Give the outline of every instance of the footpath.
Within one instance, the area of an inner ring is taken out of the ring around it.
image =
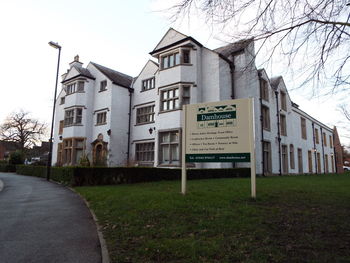
[[[35,263],[46,263],[50,262],[61,263],[99,263],[102,261],[100,244],[95,223],[89,210],[82,199],[76,194],[70,190],[64,187],[54,183],[48,182],[44,179],[26,176],[17,175],[12,173],[0,173],[0,262],[5,263]]]

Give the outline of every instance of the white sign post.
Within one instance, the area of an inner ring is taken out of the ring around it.
[[[252,198],[256,198],[256,186],[254,136],[254,118],[253,99],[249,98],[208,103],[185,105],[183,109],[182,158],[182,177],[181,190],[182,194],[186,194],[186,162],[251,162],[251,194]]]

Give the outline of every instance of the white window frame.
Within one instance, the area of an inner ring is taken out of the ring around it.
[[[96,125],[103,125],[107,123],[107,111],[101,111],[103,112],[98,112],[96,115]]]
[[[179,84],[181,85],[177,85],[166,88],[160,90],[160,112],[165,112],[182,109],[182,105],[190,104],[191,92],[191,85],[185,84]],[[164,94],[168,94],[166,96],[162,95]],[[177,94],[176,90],[178,90]],[[166,107],[163,105],[167,105]]]
[[[78,125],[82,125],[82,119],[83,111],[83,107],[73,107],[75,108],[70,108],[65,110],[64,123],[64,127]]]
[[[160,131],[159,134],[159,138],[158,161],[160,166],[179,166],[181,163],[181,131],[179,130],[170,130],[166,131]],[[176,148],[177,150],[177,158],[178,159],[174,158],[172,150],[172,149]],[[164,134],[168,134],[168,139],[170,139],[166,141],[162,141],[163,135],[166,135]],[[163,160],[164,155],[165,150],[168,157],[168,160]],[[176,140],[172,140],[172,135],[175,135]]]
[[[155,150],[155,142],[153,141],[151,142],[139,142],[135,144],[135,160],[140,163],[152,163],[154,162]]]
[[[151,77],[153,78],[150,78],[142,80],[142,84],[141,91],[145,91],[150,90],[155,88],[155,77]]]
[[[141,125],[154,122],[155,110],[155,105],[153,104],[151,105],[149,105],[137,108],[136,111],[136,125]]]
[[[107,80],[104,80],[100,82],[100,87],[99,91],[102,92],[107,90]]]

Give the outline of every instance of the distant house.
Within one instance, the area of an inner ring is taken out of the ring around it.
[[[14,142],[4,141],[0,141],[0,160],[3,160],[8,159],[11,153],[19,149],[20,149],[20,147],[18,143]]]
[[[182,106],[188,104],[219,101],[249,97],[254,99],[256,168],[257,174],[292,174],[336,172],[335,146],[334,130],[301,110],[297,104],[292,101],[288,93],[287,85],[281,76],[270,78],[264,69],[257,69],[255,65],[254,41],[250,39],[233,43],[213,50],[207,48],[193,38],[170,28],[150,54],[154,60],[149,60],[136,78],[124,74],[91,62],[84,69],[78,57],[71,63],[68,72],[63,75],[62,88],[57,101],[53,159],[53,164],[70,165],[77,164],[81,156],[87,154],[94,163],[104,162],[110,166],[123,165],[128,161],[141,166],[170,167],[179,167],[181,162]],[[196,168],[227,168],[236,166],[231,163],[194,163]],[[246,164],[236,164],[238,168]]]

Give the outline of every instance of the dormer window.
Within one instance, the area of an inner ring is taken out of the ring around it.
[[[74,93],[75,93],[76,87],[76,83],[72,83],[72,84],[67,85],[66,90],[67,95]]]
[[[190,64],[190,49],[185,49],[181,48],[176,50],[171,53],[166,54],[161,56],[160,60],[161,68],[161,69],[165,69],[169,68],[182,64]]]
[[[180,64],[180,57],[179,52],[174,52],[176,53],[169,54],[161,57],[161,63],[162,69],[164,69],[168,68],[173,67]]]
[[[185,49],[183,50],[182,51],[182,63],[186,64],[190,63],[190,50],[186,49]]]
[[[65,97],[61,97],[60,102],[60,104],[65,104]]]
[[[103,80],[105,81],[101,81],[100,84],[100,92],[107,90],[107,80]]]
[[[84,92],[84,81],[79,81],[78,83],[77,92]]]

